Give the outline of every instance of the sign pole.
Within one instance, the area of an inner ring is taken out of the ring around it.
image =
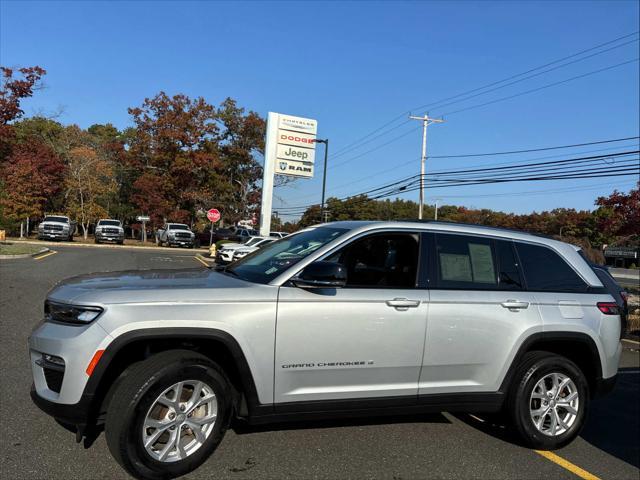
[[[214,225],[213,221],[211,221],[210,232],[210,241],[209,246],[213,245],[212,244],[213,231]]]
[[[265,149],[263,175],[261,208],[260,221],[260,236],[269,236],[271,223],[272,204],[277,143],[277,133],[279,117],[279,113],[269,112],[267,123],[268,127],[265,144]]]

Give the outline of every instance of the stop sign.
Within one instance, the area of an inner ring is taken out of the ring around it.
[[[219,221],[221,216],[219,211],[218,210],[214,208],[207,211],[207,217],[211,222],[215,222]]]

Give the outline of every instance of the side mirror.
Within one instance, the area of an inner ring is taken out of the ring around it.
[[[347,276],[346,269],[342,264],[333,262],[321,261],[317,261],[309,265],[297,276],[292,279],[292,282],[295,286],[303,288],[340,288],[345,286],[347,281]]]

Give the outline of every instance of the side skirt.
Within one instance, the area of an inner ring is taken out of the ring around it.
[[[504,400],[504,394],[499,392],[479,393],[449,394],[437,394],[414,396],[321,401],[301,402],[290,402],[273,405],[259,405],[246,420],[253,425],[293,421],[367,417],[441,412],[445,411],[450,412],[489,413],[498,412],[502,407]]]

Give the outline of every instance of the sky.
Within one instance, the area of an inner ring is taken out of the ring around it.
[[[599,49],[608,51],[503,88],[451,105],[427,109],[427,105],[529,70],[640,30],[638,1],[496,2],[367,2],[172,2],[0,1],[0,64],[13,67],[39,65],[47,70],[46,88],[22,104],[27,115],[60,113],[59,122],[84,126],[109,122],[122,129],[133,124],[126,110],[161,91],[201,96],[214,105],[232,96],[240,106],[266,117],[269,111],[318,119],[318,137],[330,139],[327,196],[346,197],[419,173],[422,137],[419,122],[405,122],[408,113],[444,116],[445,122],[428,127],[428,156],[488,153],[576,144],[639,136],[639,104],[638,34]],[[615,177],[426,189],[427,201],[520,213],[558,208],[592,209],[596,197],[618,190],[630,190],[637,177]],[[558,159],[638,149],[638,139],[625,142],[529,154],[459,158],[427,158],[427,173],[469,167]],[[274,191],[274,209],[294,217],[295,207],[321,202],[322,168],[318,163],[313,180],[300,179]],[[625,62],[631,63],[484,106],[480,105]],[[399,197],[418,200],[417,190]],[[387,124],[360,144],[351,144]],[[318,145],[317,159],[322,159],[324,146]]]

